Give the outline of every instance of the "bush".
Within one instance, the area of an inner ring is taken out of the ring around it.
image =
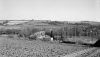
[[[29,38],[31,40],[36,40],[36,35],[30,35]]]
[[[44,36],[43,41],[50,41],[51,39],[51,37],[47,35],[45,35],[45,38]]]
[[[20,37],[25,37],[25,38],[34,38],[35,36],[31,36],[31,35],[33,35],[35,32],[39,31],[39,29],[36,29],[36,28],[25,28],[23,29],[19,32],[19,35]],[[31,36],[31,37],[30,37]]]
[[[46,31],[45,34],[50,36],[51,34],[51,32],[50,31]]]

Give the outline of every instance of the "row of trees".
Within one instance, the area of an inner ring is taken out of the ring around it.
[[[76,36],[85,36],[90,37],[99,38],[100,36],[100,27],[99,26],[89,25],[88,26],[82,25],[75,25],[71,27],[67,27],[69,26],[63,28],[64,36],[71,36],[69,37]]]
[[[99,38],[100,36],[100,26],[89,25],[83,24],[72,24],[74,25],[67,26],[60,29],[51,29],[53,30],[46,29],[42,30],[46,32],[46,34],[54,38],[56,37],[54,36],[59,36],[60,39],[69,37],[78,36],[76,37],[85,36],[95,38]],[[22,30],[14,29],[8,29],[4,30],[2,29],[0,30],[0,34],[17,34],[22,37],[28,37],[36,32],[40,31],[40,29],[29,27],[31,28],[27,27],[29,28],[20,29]]]

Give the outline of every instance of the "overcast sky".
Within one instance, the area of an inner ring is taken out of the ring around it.
[[[34,19],[39,20],[37,19],[41,20],[39,19],[44,20],[53,20],[68,21],[82,21],[82,20],[86,21],[90,20],[88,21],[100,21],[100,0],[0,0],[0,20],[3,19],[7,20],[10,19],[18,20],[23,19]]]

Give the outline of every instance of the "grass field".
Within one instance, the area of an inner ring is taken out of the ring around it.
[[[88,48],[90,47],[84,47],[72,45],[67,44],[69,45],[65,44],[64,45],[62,44],[54,43],[50,42],[46,43],[48,42],[43,42],[39,40],[27,41],[29,40],[21,40],[11,39],[4,37],[5,38],[0,37],[0,55],[3,57],[3,56],[8,57],[61,57],[74,52],[77,51],[83,50]]]
[[[48,41],[50,42],[45,42],[38,40],[31,40],[33,41],[17,39],[19,37],[11,38],[10,38],[6,36],[0,36],[0,57],[4,57],[2,56],[7,57],[63,57],[63,56],[77,52],[90,48],[91,47],[82,46],[84,45],[72,44],[67,44],[55,42],[52,42]],[[48,21],[36,21],[32,20],[34,21],[25,22],[27,21],[23,22],[24,21],[20,22],[22,21],[18,22],[20,21],[15,22],[15,21],[8,23],[11,24],[17,24],[19,25],[14,25],[2,26],[1,24],[0,29],[17,29],[32,28],[37,28],[41,29],[45,28],[49,30],[51,28],[53,28],[57,30],[61,28],[62,26],[63,28],[65,24],[63,25],[59,24],[61,25],[53,25],[48,23]],[[99,53],[100,55],[100,48],[99,51],[98,51],[95,53],[89,56],[92,57],[97,57],[97,55],[100,56]],[[87,53],[81,54],[81,57],[86,57],[87,55],[92,53],[92,51],[87,52],[86,50]],[[85,40],[83,36],[83,39],[77,38],[77,37],[73,39],[68,39],[72,41]],[[70,26],[72,25],[67,25],[65,26],[71,27],[74,25]],[[87,39],[89,38],[84,37]],[[86,41],[88,42],[91,40],[87,41],[89,40]],[[78,56],[80,57],[80,55]]]

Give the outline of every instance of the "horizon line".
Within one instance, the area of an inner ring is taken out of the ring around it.
[[[31,19],[27,20],[23,19],[18,20],[20,19],[15,20],[9,19],[10,20],[7,19],[3,19],[5,20],[0,20],[1,21],[7,20],[10,21],[31,21],[29,20],[38,21],[61,21],[59,20],[41,20]],[[65,20],[62,22],[100,22],[100,21],[93,21],[87,20],[75,21],[69,21]]]

